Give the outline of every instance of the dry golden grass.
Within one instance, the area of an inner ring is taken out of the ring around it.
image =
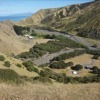
[[[96,67],[100,68],[100,58],[97,60],[93,60],[93,66],[98,66]]]
[[[100,40],[97,39],[95,40],[96,39],[84,38],[85,40],[91,43],[98,45],[100,45]]]
[[[65,62],[69,62],[71,61],[75,64],[73,65],[80,64],[87,64],[91,63],[91,58],[92,56],[88,54],[82,54],[84,55],[77,56],[73,58],[69,59],[66,59]]]
[[[3,83],[1,83],[0,86],[0,100],[100,100],[100,84],[95,83],[93,84],[78,84],[74,85],[70,84],[63,85],[65,84],[60,84],[56,83],[52,85],[43,84],[39,84],[38,82],[38,84],[34,83],[34,84],[29,83],[26,85],[22,85],[18,86],[14,85],[10,85]]]
[[[4,60],[6,61],[10,61],[11,65],[10,69],[12,69],[20,75],[23,76],[33,77],[34,76],[38,76],[38,74],[34,72],[31,72],[27,71],[25,67],[23,65],[22,68],[17,67],[16,64],[19,64],[17,63],[22,64],[22,61],[11,57],[10,56],[6,56],[6,55],[0,53],[0,55],[4,55],[6,59]],[[5,63],[1,61],[0,61],[0,69],[6,69],[8,68],[3,65]]]
[[[96,59],[92,59],[93,56],[88,54],[84,54],[73,58],[67,59],[66,58],[65,62],[70,62],[70,61],[74,63],[74,65],[79,64],[84,65],[88,65],[88,64],[92,66],[98,66],[96,67],[100,68],[100,59],[94,60]],[[78,74],[77,75],[73,75],[72,72],[71,68],[69,67],[65,69],[51,69],[54,71],[58,73],[66,73],[67,76],[74,76],[72,77],[78,76],[82,76],[93,75],[91,74],[90,72],[89,74],[90,70],[83,68],[82,70],[78,71]]]
[[[6,54],[10,54],[14,53],[15,55],[21,53],[22,52],[29,51],[30,48],[37,43],[45,43],[49,41],[49,39],[35,39],[35,38],[31,40],[30,41],[27,37],[21,36],[17,36],[16,33],[11,29],[13,28],[8,25],[2,24],[0,22],[0,52]]]

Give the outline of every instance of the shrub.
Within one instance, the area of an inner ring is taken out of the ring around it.
[[[26,68],[28,71],[33,71],[38,73],[39,72],[38,69],[33,66],[33,62],[29,61],[26,61],[22,63]]]
[[[15,65],[20,68],[22,67],[22,65],[18,63]]]
[[[73,62],[69,62],[65,64],[68,66],[72,66],[73,64]]]
[[[37,36],[38,35],[33,29],[31,35],[32,36]]]
[[[69,53],[65,53],[60,55],[59,56],[52,59],[51,61],[59,61],[71,58],[76,56],[81,55],[85,53],[85,50],[76,50],[74,51]]]
[[[57,61],[59,62],[54,62],[49,65],[50,68],[61,69],[66,68],[68,65],[63,61]]]
[[[87,53],[94,55],[96,55],[100,56],[100,50],[91,50],[87,49]]]
[[[19,56],[18,54],[18,57],[27,59],[30,58],[37,58],[41,56],[42,56],[48,52],[50,53],[54,53],[60,51],[65,48],[67,47],[80,48],[78,47],[82,48],[86,48],[84,46],[78,43],[77,43],[74,41],[66,37],[60,36],[56,36],[56,39],[54,35],[52,35],[52,38],[55,38],[55,41],[49,41],[46,43],[44,43],[38,44],[32,47],[29,52],[25,52],[20,54]],[[66,57],[71,57],[79,55],[84,53],[86,51],[81,50],[77,51],[77,50],[72,54],[71,54],[68,56]],[[63,54],[65,55],[64,58],[61,56],[61,60],[63,60],[67,54]]]
[[[18,84],[22,83],[22,81],[20,77],[14,70],[10,69],[0,69],[0,81],[14,83]]]
[[[78,64],[76,65],[71,67],[72,70],[77,70],[77,71],[82,69],[84,67],[82,65]]]
[[[94,54],[93,59],[98,59],[99,57],[99,55],[95,55]]]
[[[49,39],[55,39],[56,37],[54,34],[52,35],[44,35],[44,38]]]
[[[44,77],[49,78],[49,75],[47,71],[45,71],[41,70],[39,74],[40,76]]]
[[[6,58],[2,55],[0,55],[0,61],[4,61],[5,59]]]
[[[30,30],[30,28],[28,27],[24,27],[15,25],[13,26],[15,31],[17,35],[23,35],[29,32]]]
[[[37,76],[38,77],[34,77],[33,80],[34,81],[38,81],[44,83],[52,83],[52,82],[49,78]]]
[[[8,67],[12,66],[11,65],[9,61],[5,61],[4,64],[4,66]]]

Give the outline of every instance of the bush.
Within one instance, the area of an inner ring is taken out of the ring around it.
[[[4,61],[5,59],[6,58],[2,55],[0,55],[0,61]]]
[[[44,38],[49,39],[55,39],[56,37],[54,34],[52,35],[44,35]]]
[[[8,67],[12,66],[11,65],[9,61],[5,61],[4,64],[4,66]]]
[[[94,55],[96,55],[100,56],[100,50],[91,50],[87,49],[87,53]]]
[[[52,59],[51,61],[59,61],[71,58],[85,53],[85,50],[76,50],[74,51],[69,53],[65,53],[60,55],[59,56]]]
[[[32,71],[39,73],[37,72],[39,72],[38,69],[33,66],[33,62],[29,61],[26,61],[22,63],[26,68],[27,70],[31,72]]]
[[[46,69],[42,70],[42,72],[40,74],[41,77],[50,78],[56,80],[57,82],[68,83],[85,83],[96,82],[100,82],[100,69],[99,69],[94,73],[97,75],[92,76],[78,77],[69,77],[65,75],[67,74],[59,74],[55,72],[50,70],[51,69],[44,68]]]
[[[0,69],[0,81],[14,83],[18,84],[22,83],[22,81],[20,77],[14,70],[8,69]]]
[[[94,55],[93,58],[94,59],[98,59],[100,57],[98,55]]]
[[[38,44],[32,47],[29,52],[25,52],[20,54],[19,56],[18,54],[18,57],[27,59],[30,58],[37,58],[41,56],[42,56],[48,52],[50,53],[54,53],[62,50],[63,49],[67,48],[65,47],[69,47],[72,48],[70,47],[75,48],[86,48],[84,46],[78,43],[77,43],[74,41],[66,37],[60,36],[56,36],[56,38],[55,41],[49,41],[46,43],[44,43]],[[77,51],[77,49],[74,53],[69,55],[69,56],[73,57],[73,55],[76,56],[84,53],[86,51],[81,50]],[[55,36],[53,35],[52,36],[53,39]],[[60,58],[63,59],[63,58],[64,57]]]
[[[73,70],[77,70],[77,71],[82,69],[84,67],[82,65],[78,64],[70,68]]]
[[[22,67],[22,65],[18,63],[15,65],[20,68]]]
[[[49,78],[49,75],[47,71],[45,71],[41,70],[39,74],[42,78],[43,77]]]
[[[38,77],[34,77],[33,80],[34,81],[38,81],[44,83],[52,83],[52,82],[49,78],[37,76]]]
[[[59,62],[54,62],[49,65],[50,68],[61,69],[68,67],[68,63],[67,65],[64,61],[57,61]]]
[[[33,29],[31,35],[32,36],[37,36],[38,35]]]
[[[22,36],[27,33],[30,32],[30,28],[28,27],[24,27],[15,25],[13,26],[15,31],[17,35],[22,35]]]

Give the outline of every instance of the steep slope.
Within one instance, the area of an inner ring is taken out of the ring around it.
[[[51,15],[51,14],[57,10],[58,9],[42,9],[40,10],[31,16],[31,17],[24,19],[17,23],[17,24],[22,25],[32,25],[30,24],[35,25],[39,25],[44,18]]]
[[[89,25],[88,29],[90,34],[93,31],[97,30],[99,34],[99,23],[100,23],[99,18],[100,14],[99,16],[100,10],[100,0],[95,0],[95,1],[82,4],[77,4],[69,6],[67,6],[55,9],[47,9],[41,10],[34,14],[30,17],[19,22],[18,23],[22,25],[36,25],[44,27],[47,27],[58,31],[73,32],[73,31],[77,33],[82,33],[79,31],[83,29],[87,32],[85,33],[88,34],[87,27]],[[95,25],[94,22],[98,24],[98,25]],[[95,28],[90,28],[93,27]]]
[[[28,40],[23,37],[17,35],[14,30],[13,27],[14,24],[12,22],[8,21],[3,21],[5,22],[0,22],[0,52],[6,54],[12,54],[12,53],[16,54],[29,50],[29,47],[30,49],[33,45],[33,42],[29,42]]]

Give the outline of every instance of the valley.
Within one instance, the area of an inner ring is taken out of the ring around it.
[[[100,0],[96,0],[80,4],[74,4],[62,7],[45,9],[41,9],[35,13],[28,17],[17,22],[13,22],[9,20],[1,21],[0,24],[0,100],[99,100],[100,98],[100,40]]]

